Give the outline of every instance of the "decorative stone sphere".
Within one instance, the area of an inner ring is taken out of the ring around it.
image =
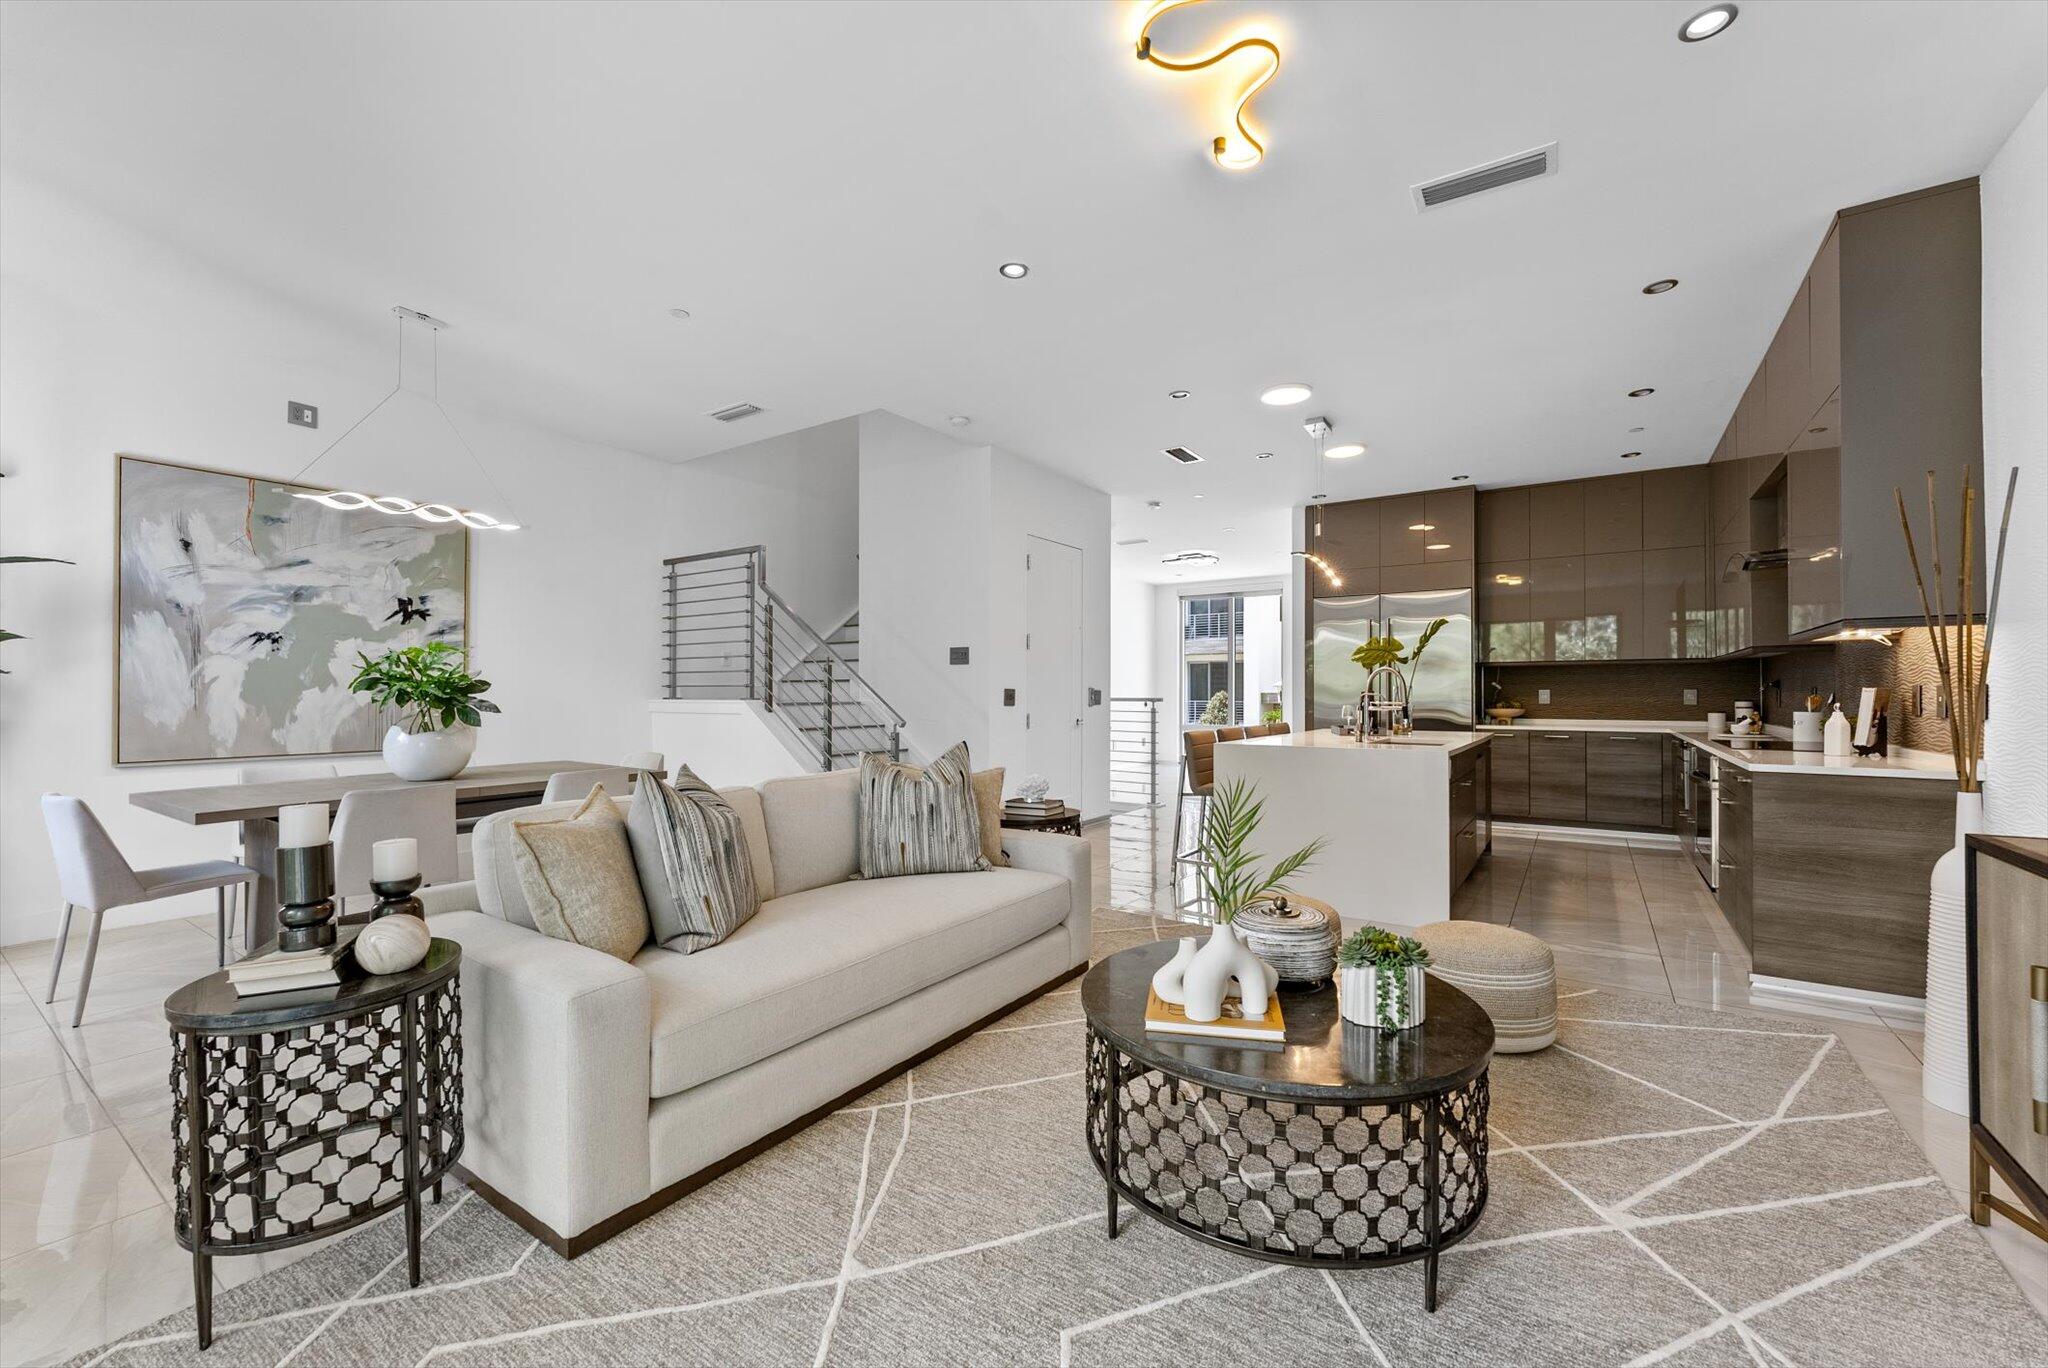
[[[368,973],[374,975],[393,974],[412,968],[424,959],[430,947],[432,934],[422,918],[402,914],[379,918],[361,929],[352,946],[358,964]]]

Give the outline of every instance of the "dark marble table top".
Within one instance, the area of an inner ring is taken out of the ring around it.
[[[1283,983],[1278,994],[1286,1027],[1285,1044],[1216,1040],[1146,1031],[1144,1021],[1150,978],[1177,949],[1172,939],[1121,950],[1093,966],[1081,982],[1082,1003],[1090,1028],[1112,1041],[1123,1053],[1165,1073],[1231,1091],[1318,1103],[1380,1103],[1438,1093],[1465,1083],[1487,1071],[1496,1037],[1491,1019],[1465,992],[1431,975],[1426,982],[1424,1023],[1407,1031],[1389,1032],[1346,1022],[1339,1013],[1335,986],[1307,989]]]
[[[387,975],[365,975],[355,968],[352,955],[345,960],[345,979],[337,985],[313,989],[240,997],[222,970],[177,989],[164,1003],[166,1020],[177,1030],[213,1035],[244,1034],[277,1030],[360,1016],[436,986],[457,972],[462,954],[459,943],[436,936],[424,960],[413,968]]]

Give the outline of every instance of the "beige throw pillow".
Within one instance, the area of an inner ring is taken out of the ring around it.
[[[973,773],[971,778],[980,826],[982,854],[994,866],[1008,866],[1011,862],[1002,849],[1001,819],[1005,770],[1002,766]]]
[[[629,962],[649,940],[649,920],[626,832],[626,823],[600,784],[568,820],[512,822],[511,854],[537,929],[550,937],[572,941]]]

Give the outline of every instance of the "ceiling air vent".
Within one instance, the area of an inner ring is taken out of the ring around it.
[[[1189,449],[1179,446],[1165,448],[1163,453],[1180,464],[1191,464],[1200,462],[1204,459]]]
[[[709,413],[708,417],[726,423],[735,422],[763,412],[761,407],[751,403],[741,403]]]
[[[1418,211],[1425,211],[1465,197],[1526,180],[1554,174],[1558,164],[1557,143],[1553,142],[1543,146],[1412,187]]]

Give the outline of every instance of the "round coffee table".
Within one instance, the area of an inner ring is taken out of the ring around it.
[[[1143,1023],[1149,980],[1176,948],[1164,941],[1120,951],[1091,967],[1080,988],[1088,1028],[1086,1144],[1108,1184],[1108,1236],[1116,1236],[1118,1196],[1181,1233],[1258,1259],[1325,1268],[1359,1268],[1424,1260],[1424,1306],[1436,1310],[1438,1254],[1470,1231],[1487,1204],[1487,1075],[1495,1039],[1491,1019],[1464,992],[1432,977],[1427,986],[1425,1022],[1405,1032],[1385,1032],[1344,1022],[1332,986],[1306,990],[1283,984],[1278,994],[1288,1033],[1284,1046],[1147,1032]]]

